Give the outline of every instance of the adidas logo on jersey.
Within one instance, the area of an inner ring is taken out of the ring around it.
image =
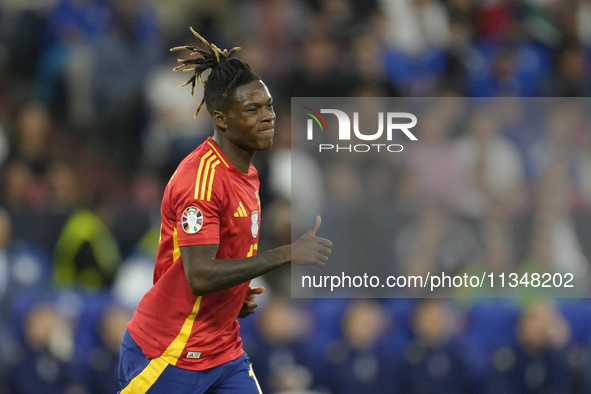
[[[234,214],[234,217],[247,217],[248,215],[242,203],[243,202],[239,202],[239,206],[237,210]]]

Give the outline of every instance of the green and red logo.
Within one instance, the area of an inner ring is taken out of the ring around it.
[[[326,122],[323,116],[318,112],[311,108],[307,107],[301,107],[308,110],[314,113],[315,114],[313,114],[309,112],[305,112],[305,114],[309,115],[310,117],[314,119],[319,126],[322,132],[324,129],[322,125],[322,124],[323,123],[326,128],[327,132],[328,131],[328,127]],[[312,128],[308,126],[308,140],[312,140]],[[320,121],[318,118],[322,119],[322,123]]]

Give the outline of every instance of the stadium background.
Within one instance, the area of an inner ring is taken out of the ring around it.
[[[191,118],[198,101],[179,88],[187,76],[171,73],[176,61],[167,48],[191,43],[190,25],[221,48],[241,46],[240,56],[261,75],[275,97],[278,118],[275,149],[255,156],[262,183],[263,221],[260,250],[290,242],[290,142],[289,101],[291,96],[588,96],[590,92],[591,3],[587,1],[535,0],[370,0],[218,0],[212,1],[2,0],[0,12],[0,393],[113,393],[117,391],[116,366],[122,331],[140,297],[150,285],[159,225],[159,206],[163,188],[177,163],[212,132],[207,117]],[[264,392],[401,393],[591,393],[591,303],[584,298],[574,300],[396,299],[370,300],[293,300],[288,296],[288,268],[265,277],[266,292],[255,315],[242,321],[243,337]],[[470,245],[471,253],[462,258],[517,270],[531,264],[542,267],[566,261],[586,269],[590,255],[591,137],[587,108],[566,106],[549,128],[510,126],[506,116],[488,116],[484,134],[476,125],[419,139],[422,150],[413,161],[391,164],[399,186],[386,190],[397,204],[406,204],[410,216],[391,237],[394,258],[421,261],[456,257],[453,245]],[[421,195],[434,191],[472,196],[461,204],[422,205]],[[337,168],[326,192],[355,192],[352,174]],[[446,174],[462,156],[470,146],[474,155],[465,172]],[[395,242],[401,234],[420,234],[421,243],[409,251]],[[473,231],[457,230],[469,222]],[[438,157],[427,165],[421,157]],[[455,182],[438,182],[449,175]]]

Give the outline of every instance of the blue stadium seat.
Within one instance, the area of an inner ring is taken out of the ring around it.
[[[319,344],[327,344],[341,336],[340,326],[342,317],[350,301],[349,299],[313,299],[308,306],[308,309],[311,313],[314,319],[315,323],[314,333],[312,337],[314,341]]]
[[[412,336],[412,334],[409,323],[409,319],[416,305],[417,301],[416,299],[406,298],[396,298],[392,299],[387,299],[382,301],[382,306],[392,320],[393,324],[392,330],[387,335],[386,342],[391,345],[396,346],[404,345]]]
[[[519,316],[519,310],[517,306],[509,301],[505,300],[499,300],[490,302],[475,304],[468,313],[467,318],[467,327],[466,338],[471,345],[474,346],[486,355],[490,355],[498,347],[510,345],[514,339],[514,334],[515,326]]]

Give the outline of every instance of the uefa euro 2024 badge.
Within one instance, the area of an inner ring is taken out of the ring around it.
[[[196,206],[192,206],[185,209],[182,216],[182,226],[185,232],[189,234],[193,234],[198,232],[202,228],[203,224],[203,219],[204,221],[203,215],[199,208],[195,207]]]
[[[259,215],[258,211],[253,211],[251,215],[251,230],[253,238],[256,238],[259,229],[258,218],[259,220]]]

